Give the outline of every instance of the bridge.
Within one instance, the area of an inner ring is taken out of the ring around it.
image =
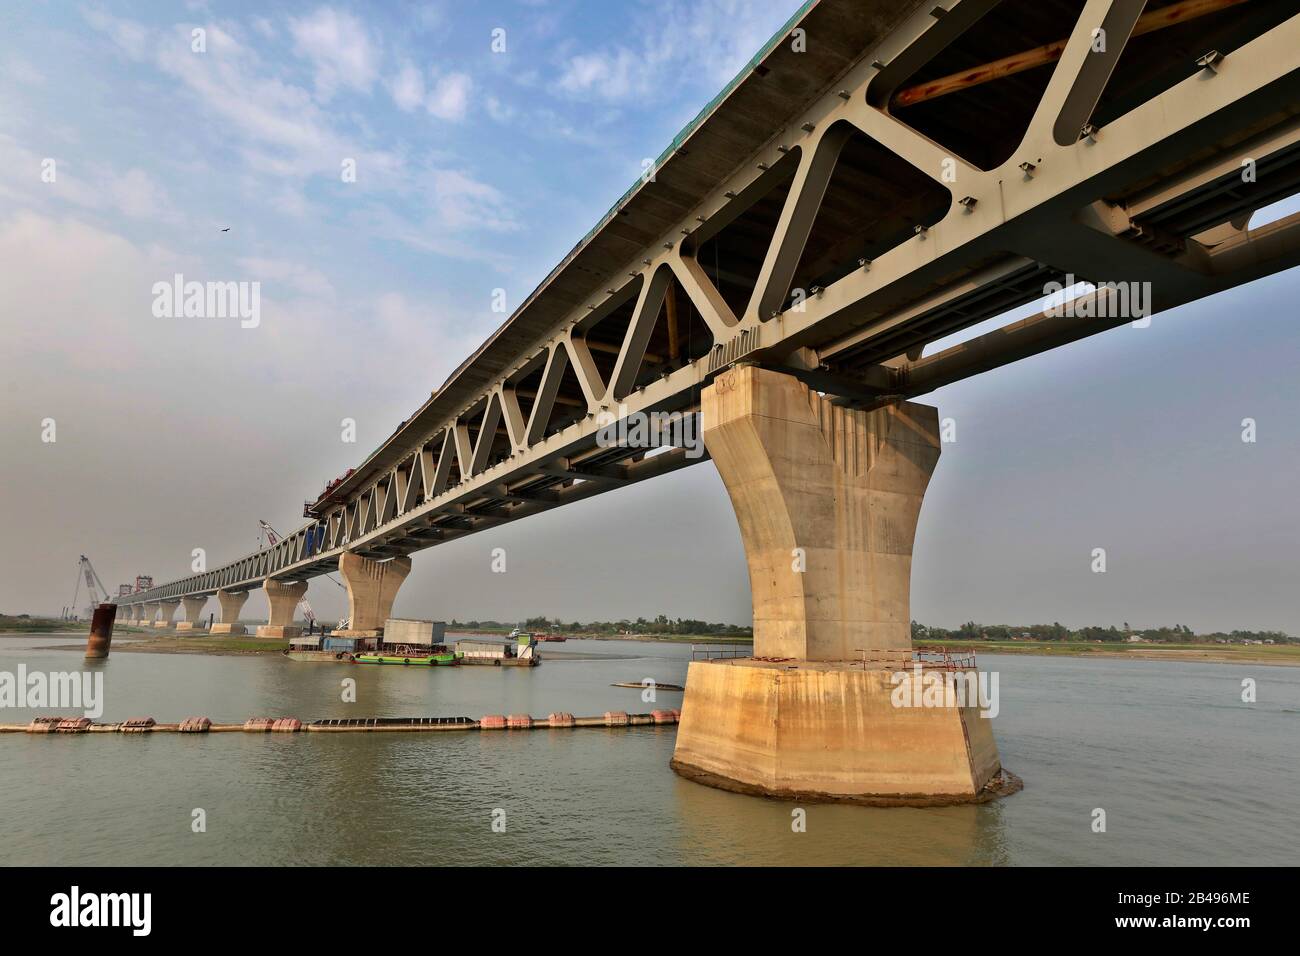
[[[940,453],[937,411],[911,400],[945,385],[1300,264],[1300,213],[1251,229],[1252,213],[1300,190],[1300,16],[1293,0],[811,0],[686,128],[496,332],[372,454],[304,509],[308,521],[274,547],[118,600],[138,622],[185,607],[183,626],[198,627],[205,600],[215,595],[229,633],[251,588],[267,591],[270,636],[293,633],[293,610],[312,577],[338,570],[348,588],[351,634],[378,635],[416,551],[712,458],[737,510],[754,595],[754,659],[692,663],[674,767],[696,779],[736,790],[857,799],[980,799],[1001,769],[988,721],[881,708],[887,672],[911,660],[909,595],[912,540],[926,484]],[[700,416],[706,451],[609,440],[609,424],[657,416]],[[1097,286],[1067,303],[927,356],[927,345],[1084,280]]]

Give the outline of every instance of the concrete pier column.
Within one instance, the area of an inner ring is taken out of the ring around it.
[[[291,582],[268,578],[263,585],[270,608],[268,624],[264,626],[259,626],[256,633],[258,637],[282,639],[296,637],[301,634],[301,627],[294,625],[295,610],[308,588],[307,582]]]
[[[154,622],[154,626],[158,628],[167,628],[172,626],[175,613],[180,604],[179,600],[158,601],[160,613],[160,618]]]
[[[159,603],[157,601],[144,603],[140,623],[144,627],[152,627],[156,619],[157,613],[159,609]]]
[[[867,412],[837,406],[790,375],[743,365],[725,372],[702,392],[703,438],[732,500],[746,554],[753,600],[754,659],[691,662],[672,767],[687,778],[741,792],[879,803],[950,803],[988,799],[987,785],[1001,770],[989,720],[979,717],[979,707],[899,707],[892,698],[893,674],[912,670],[909,599],[912,546],[923,496],[940,453],[937,409],[907,401]]]
[[[245,627],[238,623],[239,616],[250,592],[246,591],[237,591],[217,590],[216,597],[219,608],[219,620],[212,625],[211,634],[220,634],[241,635],[246,633]]]
[[[391,613],[397,591],[410,572],[412,565],[410,558],[401,557],[382,562],[374,561],[346,551],[339,558],[339,569],[348,593],[349,605],[349,626],[347,630],[336,632],[341,635],[363,637],[378,636]]]
[[[182,621],[177,623],[176,627],[177,631],[188,630],[203,630],[202,611],[207,602],[207,595],[187,597],[182,599],[184,612]]]
[[[703,397],[704,439],[733,502],[745,548],[753,599],[755,656],[837,661],[860,659],[862,650],[892,650],[901,661],[911,659],[909,594],[912,544],[924,493],[940,454],[937,409],[909,402],[866,412],[838,407],[789,375],[744,366],[721,376]]]

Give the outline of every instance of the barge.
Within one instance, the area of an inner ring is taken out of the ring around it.
[[[327,642],[323,647],[321,637],[316,635],[301,635],[290,639],[288,648],[281,652],[290,660],[303,662],[349,663],[353,660],[354,655],[349,649]]]

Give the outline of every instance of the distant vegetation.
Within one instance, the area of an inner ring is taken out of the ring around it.
[[[89,619],[73,620],[20,614],[12,615],[0,613],[0,633],[41,633],[83,631],[89,630],[90,623]],[[120,628],[129,626],[119,621],[116,626]]]
[[[661,635],[725,637],[748,640],[752,639],[752,627],[679,618],[673,619],[661,614],[652,620],[641,618],[608,622],[566,622],[541,616],[528,618],[518,626],[530,631],[557,631],[566,635]],[[452,621],[448,625],[449,629],[466,628],[480,630],[509,630],[516,625],[492,621]]]
[[[68,630],[76,626],[74,622],[51,618],[35,617],[25,614],[12,615],[0,614],[0,632],[12,632],[35,633],[62,631]]]
[[[1126,621],[1122,628],[1093,626],[1072,630],[1059,623],[1027,625],[985,625],[970,621],[954,630],[928,626],[912,621],[912,638],[916,642],[973,641],[1020,641],[1108,643],[1213,644],[1277,644],[1300,643],[1300,639],[1279,631],[1256,631],[1235,630],[1229,633],[1219,632],[1197,634],[1185,625],[1178,625],[1146,629],[1131,629]]]

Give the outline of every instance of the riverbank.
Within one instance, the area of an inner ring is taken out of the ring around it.
[[[1099,644],[1080,642],[974,641],[960,643],[920,644],[914,646],[931,650],[941,647],[950,653],[1005,654],[1062,657],[1108,658],[1161,661],[1182,661],[1224,664],[1263,664],[1300,667],[1300,644],[1261,645],[1151,644]]]
[[[1033,656],[1131,659],[1135,660],[1300,666],[1300,645],[1100,644],[1080,642],[975,641],[914,645],[929,650],[946,649],[949,653],[1002,654]],[[181,632],[163,632],[120,625],[114,629],[116,638],[131,638],[113,643],[113,652],[255,656],[280,653],[288,642],[255,638],[250,635],[219,637]],[[740,647],[752,646],[752,641],[701,635],[588,635],[578,633],[567,635],[572,640],[736,645]],[[72,644],[51,646],[53,650],[84,651],[86,631],[68,629],[65,621],[62,629],[0,630],[0,638],[67,637]],[[494,630],[456,630],[456,636],[504,636]],[[562,644],[544,644],[543,649],[550,649],[565,657],[578,657],[564,653]]]
[[[288,641],[256,638],[248,635],[219,637],[165,634],[148,636],[144,639],[112,643],[112,652],[179,654],[202,654],[226,656],[235,655],[241,656],[278,655],[288,648]]]

